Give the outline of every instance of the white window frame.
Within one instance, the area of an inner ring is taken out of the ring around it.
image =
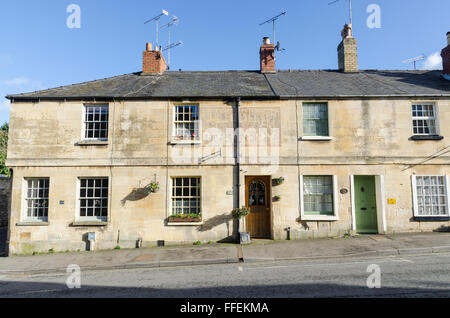
[[[23,192],[22,199],[23,204],[21,220],[24,222],[39,222],[46,223],[48,222],[50,207],[50,178],[48,177],[26,177],[23,179],[22,194]],[[28,216],[28,182],[30,180],[42,180],[40,179],[44,179],[48,180],[48,186],[47,209],[47,216],[41,217],[38,216],[36,217],[33,216],[31,217]]]
[[[412,182],[413,204],[413,213],[414,217],[421,218],[446,218],[450,217],[450,192],[449,194],[450,186],[450,179],[448,175],[412,175]],[[446,205],[447,215],[420,215],[418,214],[419,208],[418,210],[417,189],[417,180],[416,182],[417,177],[444,177],[444,185],[445,191]]]
[[[200,116],[200,108],[199,104],[193,103],[181,103],[179,104],[174,104],[173,110],[173,114],[172,119],[173,119],[172,132],[172,138],[173,142],[180,143],[201,143],[202,137],[202,130]],[[198,116],[198,120],[188,121],[178,121],[176,117],[177,113],[177,107],[182,107],[185,106],[193,106],[197,107]],[[184,138],[184,136],[177,136],[177,123],[194,123],[194,131],[198,131],[196,137],[192,139],[190,138]]]
[[[87,176],[85,177],[78,177],[77,180],[76,204],[76,216],[75,218],[77,222],[107,222],[110,214],[110,208],[111,186],[111,178],[103,176]],[[107,216],[81,216],[81,199],[80,195],[81,189],[81,179],[108,179],[108,185],[107,208]]]
[[[109,137],[110,129],[109,130],[110,117],[109,119],[110,112],[110,108],[108,103],[104,103],[100,104],[85,104],[83,105],[82,118],[82,127],[81,131],[82,137],[81,139],[85,141],[108,141]],[[86,117],[86,111],[87,107],[106,107],[108,110],[107,134],[107,138],[99,138],[91,137],[93,138],[86,137],[86,122],[87,124]]]
[[[169,216],[173,215],[173,195],[174,179],[183,178],[196,178],[200,180],[200,193],[199,197],[200,203],[199,210],[200,208],[200,214],[203,221],[204,216],[203,213],[203,181],[201,176],[171,176],[170,178],[170,182],[169,195],[170,193],[169,200]]]
[[[412,121],[411,119],[413,135],[416,136],[435,136],[440,134],[439,130],[438,115],[438,108],[436,103],[434,102],[415,102],[411,104],[411,111]],[[415,133],[414,130],[414,121],[416,120],[420,120],[424,121],[428,120],[432,120],[434,121],[435,133]],[[413,106],[430,106],[430,104],[433,108],[433,117],[427,116],[413,116]]]
[[[325,176],[332,176],[333,182],[333,205],[334,215],[305,215],[304,201],[304,197],[303,192],[304,194],[303,178],[304,174],[299,176],[300,180],[300,202],[301,220],[308,221],[334,221],[339,220],[339,213],[338,208],[339,204],[338,199],[339,201],[338,190],[338,175],[320,175],[308,174],[304,176],[318,176],[316,177]]]
[[[333,140],[333,138],[331,135],[330,114],[330,110],[329,103],[327,102],[319,101],[315,102],[314,101],[310,102],[304,102],[303,101],[301,110],[302,118],[302,135],[301,140],[310,141],[326,141]],[[309,104],[325,104],[327,108],[327,121],[328,135],[326,136],[318,136],[320,135],[312,136],[308,136],[304,135],[304,106]]]

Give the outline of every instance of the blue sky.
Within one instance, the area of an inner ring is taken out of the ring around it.
[[[284,10],[288,13],[277,22],[277,37],[285,51],[277,55],[277,69],[337,69],[336,47],[340,41],[340,31],[348,19],[347,0],[328,5],[329,0],[292,0],[288,1],[248,0],[213,1],[209,0],[168,0],[164,1],[138,0],[121,1],[117,0],[18,0],[10,1],[2,0],[0,8],[0,122],[9,121],[9,105],[3,98],[6,94],[32,91],[139,71],[141,67],[142,52],[146,42],[155,42],[155,25],[143,23],[164,9],[180,18],[180,24],[172,29],[172,41],[182,40],[184,45],[172,51],[172,69],[195,70],[251,70],[259,68],[259,47],[263,36],[272,36],[272,25],[259,26],[260,23]],[[430,56],[425,63],[419,63],[418,68],[440,68],[440,62],[436,55],[446,44],[445,32],[450,31],[450,0],[353,0],[353,23],[354,35],[358,40],[359,65],[361,69],[407,69],[412,67],[401,62],[405,59],[423,54]],[[69,15],[66,10],[70,4],[77,4],[81,9],[81,29],[69,29],[65,23]],[[368,28],[366,22],[370,14],[365,11],[370,4],[377,4],[381,10],[381,28]],[[167,41],[167,31],[160,31],[160,44],[165,46]],[[168,22],[170,18],[162,18],[160,25]]]

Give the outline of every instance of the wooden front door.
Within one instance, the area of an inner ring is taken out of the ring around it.
[[[246,223],[246,231],[250,233],[250,237],[257,238],[271,238],[271,213],[270,209],[271,205],[270,194],[270,184],[271,178],[268,176],[257,176],[255,177],[246,177],[246,206],[250,208],[250,212],[245,221]]]
[[[376,195],[375,180],[375,176],[354,176],[354,182],[355,206],[356,228],[357,233],[375,234],[378,233],[377,216]]]

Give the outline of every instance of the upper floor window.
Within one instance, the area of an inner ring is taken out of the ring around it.
[[[329,136],[328,111],[328,103],[303,103],[303,136],[311,136],[325,137]]]
[[[446,217],[450,216],[449,211],[449,203],[448,205],[449,196],[447,186],[447,176],[413,176],[413,188],[414,210],[414,215],[417,217]]]
[[[414,135],[436,135],[438,134],[436,126],[436,109],[434,104],[430,103],[424,104],[412,104],[412,111],[413,129]]]
[[[181,139],[188,140],[200,140],[199,129],[199,105],[177,105],[175,107],[174,130],[174,138],[181,140]]]
[[[108,105],[85,105],[84,124],[84,139],[104,140],[108,140],[108,125],[109,109]]]
[[[25,219],[28,221],[42,221],[46,222],[48,219],[48,213],[49,183],[49,178],[29,178],[25,179],[26,183],[25,210]]]
[[[108,205],[108,178],[103,177],[99,178],[79,178],[79,188],[80,192],[79,199],[80,200],[79,207],[80,207],[79,216],[80,219],[99,221],[107,221]]]

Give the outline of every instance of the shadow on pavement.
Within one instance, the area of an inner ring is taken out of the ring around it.
[[[379,289],[370,289],[364,286],[353,286],[327,283],[307,284],[290,284],[272,285],[213,287],[197,288],[173,288],[127,287],[82,285],[80,289],[69,289],[65,284],[41,282],[0,281],[0,298],[69,298],[92,297],[119,298],[300,298],[333,297],[343,298],[352,297],[377,297],[388,298],[392,297],[401,298],[421,297],[434,298],[449,298],[450,290],[447,283],[437,287],[435,282],[431,284],[437,288],[407,288],[383,287]],[[420,284],[429,285],[425,281]]]

